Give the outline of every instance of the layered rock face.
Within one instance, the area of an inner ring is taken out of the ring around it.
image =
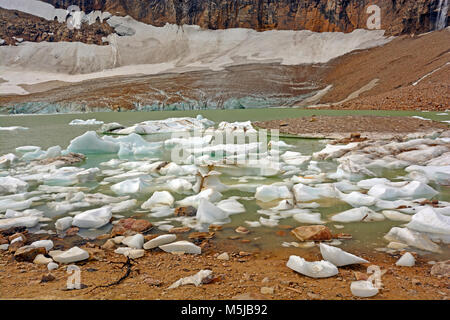
[[[435,24],[438,14],[439,0],[76,0],[42,0],[60,8],[66,8],[70,5],[75,4],[80,6],[81,10],[88,12],[95,10],[107,11],[115,15],[130,15],[136,20],[157,26],[162,26],[167,23],[180,24],[194,24],[208,29],[245,28],[250,28],[258,30],[309,30],[319,32],[339,31],[344,32],[350,32],[358,28],[366,28],[368,18],[372,15],[366,11],[369,5],[378,5],[381,9],[381,28],[387,30],[388,34],[396,35],[406,33],[417,33],[430,31]]]

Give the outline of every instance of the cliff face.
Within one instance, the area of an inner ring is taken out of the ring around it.
[[[70,5],[77,4],[83,11],[88,12],[95,10],[108,11],[115,15],[129,15],[138,20],[152,25],[161,26],[167,23],[180,24],[195,24],[204,28],[215,29],[235,28],[239,27],[260,30],[276,29],[281,30],[301,30],[305,29],[318,32],[336,31],[350,32],[358,28],[365,28],[369,16],[366,12],[368,5],[378,5],[381,9],[381,26],[390,34],[429,32],[436,19],[439,0],[42,0],[60,8],[66,8]]]

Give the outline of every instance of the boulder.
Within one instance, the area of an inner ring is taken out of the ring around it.
[[[366,260],[349,253],[348,253],[343,250],[339,248],[321,243],[320,246],[320,251],[324,260],[328,261],[332,263],[337,267],[355,264],[370,263]]]
[[[160,246],[174,242],[177,238],[178,237],[174,234],[165,234],[167,235],[162,235],[150,240],[144,244],[143,248],[147,250],[156,248]]]
[[[292,255],[289,259],[287,263],[287,267],[301,274],[314,278],[326,278],[334,276],[338,274],[339,272],[336,266],[329,262],[325,261],[308,262],[304,259],[300,257]]]
[[[152,228],[154,226],[149,221],[141,219],[125,218],[127,219],[122,219],[117,222],[114,226],[111,232],[111,237],[120,236],[129,236],[133,235],[137,233],[144,233]]]
[[[184,216],[188,217],[195,216],[197,211],[198,210],[194,207],[192,206],[188,206],[186,207],[177,207],[175,210],[175,216]]]
[[[303,226],[296,228],[290,232],[295,236],[295,237],[301,241],[325,241],[332,240],[333,237],[331,232],[328,227],[320,225],[313,225],[311,226]]]
[[[42,255],[46,253],[46,249],[42,247],[36,248],[37,247],[28,246],[24,246],[22,247],[17,249],[14,255],[14,258],[18,261],[33,262],[37,255],[42,254]]]

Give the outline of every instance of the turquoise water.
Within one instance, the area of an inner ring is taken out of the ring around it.
[[[25,145],[35,145],[40,146],[44,149],[59,144],[63,149],[67,147],[72,139],[89,130],[96,130],[101,126],[68,126],[69,122],[75,119],[90,119],[94,118],[106,122],[118,122],[126,126],[142,121],[164,119],[171,117],[178,117],[195,116],[199,114],[217,123],[221,121],[258,121],[316,115],[358,115],[409,116],[418,115],[423,117],[441,121],[450,120],[450,116],[439,116],[435,113],[431,113],[396,111],[347,111],[325,110],[285,109],[274,109],[254,110],[209,110],[182,112],[177,111],[165,112],[132,112],[120,113],[114,112],[79,114],[10,116],[0,116],[0,127],[15,126],[26,127],[30,130],[19,130],[11,132],[0,131],[0,155],[11,152],[17,147]],[[344,229],[335,228],[336,223],[330,222],[326,224],[335,233],[349,233],[353,235],[353,240],[343,241],[342,248],[369,248],[384,247],[387,243],[381,238],[394,226],[399,226],[403,224],[386,220],[382,222],[344,224]],[[284,236],[277,235],[278,228],[261,227],[254,229],[250,234],[242,237],[253,241],[245,247],[271,249],[280,248],[282,242],[297,241],[289,232]],[[232,222],[224,227],[224,231],[220,233],[220,237],[225,237],[237,234],[233,231],[237,226],[244,225],[246,220],[257,221],[261,215],[255,211],[261,209],[255,200],[238,200],[246,206],[246,213],[231,216]],[[309,155],[324,148],[324,141],[313,139],[283,138],[284,142],[296,146],[290,151],[298,151],[305,155]],[[347,204],[338,200],[328,200],[316,211],[322,213],[322,220],[327,220],[332,215],[352,208]],[[89,155],[86,162],[81,165],[87,168],[96,166],[100,163],[118,157],[110,155]],[[102,186],[95,183],[88,186],[94,188],[91,193],[100,192],[110,195],[115,196],[110,189],[110,185]],[[439,199],[450,201],[450,189],[433,185],[440,192]],[[255,194],[237,191],[228,191],[223,194],[225,199],[231,196],[238,196],[251,197]],[[401,170],[394,171],[382,171],[380,175],[391,179],[406,173]],[[280,224],[284,225],[299,226],[300,224],[291,218],[281,220]],[[146,218],[146,214],[140,213],[138,208],[123,215],[129,216],[137,216]],[[239,183],[223,174],[220,179],[226,183]],[[271,178],[261,182],[267,184],[282,180],[282,178]],[[138,198],[139,206],[151,195],[146,195]],[[155,136],[146,136],[146,140],[153,141],[159,138]],[[336,168],[336,163],[330,162],[325,164],[331,168]],[[176,200],[183,199],[183,195],[176,195]],[[247,183],[260,183],[257,179]],[[45,205],[41,204],[38,208],[44,209]],[[155,217],[148,220],[156,221]],[[49,228],[54,224],[50,223]]]

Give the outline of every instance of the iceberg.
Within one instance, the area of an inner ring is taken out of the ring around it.
[[[93,131],[88,131],[82,135],[72,140],[71,141],[67,151],[70,152],[86,154],[100,154],[105,153],[117,154],[120,148],[119,144],[110,141],[106,141],[102,139]]]
[[[131,179],[120,182],[111,186],[111,190],[118,195],[133,195],[145,193],[151,190],[152,186],[149,182],[149,180],[142,178],[144,177],[138,177],[140,178]]]
[[[406,226],[407,228],[415,231],[427,233],[432,239],[441,238],[444,242],[449,243],[448,239],[450,239],[450,216],[446,216],[441,214],[437,212],[431,207],[427,207],[414,215],[412,217],[410,222]],[[447,239],[447,241],[444,240]]]
[[[320,199],[321,198],[334,198],[336,195],[336,191],[335,187],[331,184],[327,184],[317,185],[316,187],[312,187],[299,183],[301,184],[294,185],[293,189],[295,198],[298,202],[307,202]]]
[[[412,165],[414,166],[410,166],[405,169],[406,172],[418,172],[423,174],[431,181],[433,181],[440,185],[450,186],[450,165],[444,166],[422,166]]]
[[[429,237],[422,233],[405,228],[393,227],[384,237],[387,241],[394,242],[398,242],[407,244],[409,246],[417,248],[422,250],[437,253],[442,252],[438,245],[431,241]]]
[[[8,218],[4,219],[0,219],[0,230],[3,229],[7,229],[15,227],[21,227],[32,228],[38,225],[39,221],[39,217],[37,216],[23,216],[25,217]]]
[[[82,120],[80,119],[74,119],[68,124],[72,126],[79,125],[101,125],[105,123],[103,121],[99,121],[95,119]]]

